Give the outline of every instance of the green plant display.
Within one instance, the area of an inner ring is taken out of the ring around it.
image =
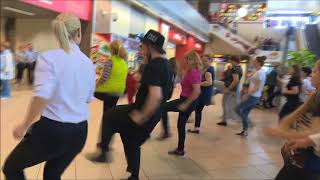
[[[309,51],[310,50],[304,49],[300,49],[302,50],[294,51],[289,51],[288,53],[288,57],[287,59],[288,65],[299,65],[301,67],[306,66],[313,67],[316,61],[316,55]]]

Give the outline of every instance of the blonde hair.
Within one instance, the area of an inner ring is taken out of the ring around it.
[[[110,43],[111,54],[113,55],[117,55],[123,59],[126,59],[127,57],[127,52],[122,43],[120,40],[115,40]]]
[[[312,124],[309,111],[313,108],[318,104],[320,104],[320,89],[317,89],[315,93],[313,93],[311,97],[302,105],[295,111],[284,118],[281,121],[279,125],[281,129],[285,130],[289,130],[292,125],[297,124],[297,127],[300,128],[310,128],[311,123]],[[315,64],[314,68],[318,71],[320,71],[320,61],[319,61]]]
[[[70,40],[71,40],[75,37],[78,30],[81,29],[81,24],[79,18],[74,15],[75,14],[69,13],[61,13],[52,21],[53,30],[57,38],[62,49],[64,49],[64,51],[68,53],[71,51],[70,44]]]
[[[184,59],[186,61],[193,61],[192,66],[192,68],[195,68],[200,71],[202,70],[202,62],[200,57],[198,53],[194,50],[191,51],[185,54]]]

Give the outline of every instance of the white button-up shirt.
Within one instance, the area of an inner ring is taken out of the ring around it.
[[[35,96],[48,100],[48,104],[42,114],[44,116],[50,119],[55,120],[60,122],[77,123],[87,120],[89,116],[89,108],[87,103],[91,102],[94,98],[93,96],[95,89],[95,70],[92,61],[80,51],[79,47],[75,44],[71,44],[72,51],[68,54],[62,49],[57,49],[44,52],[39,55],[35,71]]]

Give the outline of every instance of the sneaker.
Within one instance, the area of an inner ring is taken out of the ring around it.
[[[187,132],[195,134],[199,134],[200,132],[200,130],[195,129],[191,130],[193,129],[188,129],[188,131]]]
[[[177,149],[171,151],[169,151],[168,154],[171,155],[182,157],[186,154],[185,153],[184,151],[181,151]]]
[[[222,126],[227,126],[227,122],[223,121],[219,122],[218,121],[217,125]]]
[[[100,153],[94,153],[88,154],[86,155],[86,159],[87,159],[92,162],[102,163],[107,162],[105,163],[109,163],[111,162],[111,158],[109,157],[109,153],[107,152],[108,153],[104,153],[98,152]]]
[[[126,179],[120,179],[123,180],[139,180],[139,177],[133,176],[131,176]]]
[[[248,135],[248,131],[242,131],[242,132],[235,134],[243,137],[247,137]]]
[[[164,134],[158,137],[157,139],[158,141],[162,141],[167,139],[171,137],[171,134],[168,134],[164,133]]]

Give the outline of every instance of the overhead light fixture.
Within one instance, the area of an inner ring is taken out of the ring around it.
[[[30,16],[34,16],[35,14],[36,13],[29,12],[22,10],[10,7],[6,7],[8,6],[2,8],[5,10],[6,10],[18,13]]]
[[[237,12],[238,17],[242,18],[246,16],[247,16],[248,12],[249,11],[245,8],[239,8]]]

